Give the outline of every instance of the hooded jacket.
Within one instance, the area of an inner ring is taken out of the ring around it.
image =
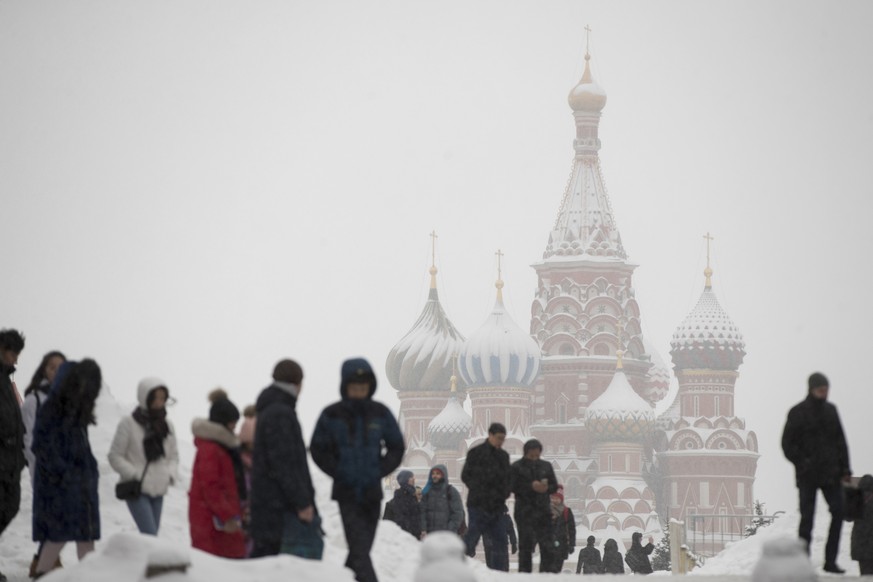
[[[216,518],[222,523],[242,516],[239,493],[232,460],[228,449],[237,449],[240,443],[238,438],[223,425],[204,419],[195,419],[192,423],[192,431],[197,452],[192,470],[188,512],[191,539],[193,547],[217,556],[229,558],[241,558],[245,556],[245,542],[242,531],[227,533],[216,529],[212,518]]]
[[[110,465],[120,476],[120,481],[141,480],[147,462],[143,442],[146,430],[129,414],[120,420],[110,447],[108,458]],[[164,442],[164,455],[149,464],[142,482],[142,492],[147,495],[156,497],[165,495],[170,485],[177,480],[179,458],[174,426],[167,417],[169,433]],[[146,378],[139,383],[137,392],[139,407],[146,411],[148,395],[154,388],[167,385],[158,378]]]
[[[388,514],[389,504],[392,515],[384,519],[390,519],[399,525],[402,529],[418,539],[421,533],[421,522],[420,505],[416,496],[416,488],[408,483],[408,479],[413,475],[410,471],[402,471],[397,475],[400,487],[394,491],[393,499],[386,505],[386,514]]]
[[[403,437],[396,420],[390,410],[382,404],[372,400],[377,385],[375,376],[370,365],[366,360],[360,358],[345,361],[341,369],[340,400],[324,409],[317,422],[310,445],[313,460],[324,472],[333,478],[332,499],[344,502],[378,502],[382,497],[381,479],[395,470],[401,463],[405,447]],[[371,386],[366,399],[349,399],[347,388],[350,382],[367,382]]]
[[[807,398],[792,408],[788,415],[782,438],[782,446],[785,456],[795,467],[796,482],[798,486],[802,484],[821,486],[837,485],[843,477],[851,474],[847,444],[836,406],[825,400],[816,398],[810,394]]]
[[[252,537],[259,540],[279,541],[282,537],[285,513],[299,511],[315,503],[315,491],[311,479],[305,445],[296,411],[297,385],[276,382],[262,391],[256,402],[257,420],[255,428],[255,443],[252,456],[251,489],[250,497]]]
[[[454,532],[458,532],[465,517],[461,496],[455,488],[448,483],[448,474],[445,465],[434,465],[429,473],[427,483],[423,490],[420,506],[421,516],[421,530],[427,533],[443,530]],[[438,470],[443,474],[443,478],[437,483],[433,482],[431,475],[433,470]]]

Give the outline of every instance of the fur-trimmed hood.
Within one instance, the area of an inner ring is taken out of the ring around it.
[[[192,432],[194,436],[201,439],[215,442],[228,448],[238,448],[240,445],[240,439],[226,427],[214,422],[201,418],[192,420]]]

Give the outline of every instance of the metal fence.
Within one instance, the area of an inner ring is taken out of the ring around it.
[[[728,543],[738,541],[752,535],[757,528],[772,524],[783,512],[778,512],[773,515],[739,514],[690,514],[686,516],[684,532],[684,543],[691,552],[696,556],[703,559],[714,556],[723,550]]]

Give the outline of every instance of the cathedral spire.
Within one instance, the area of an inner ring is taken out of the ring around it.
[[[429,235],[432,239],[432,264],[429,271],[431,277],[430,282],[430,289],[435,291],[437,287],[436,280],[436,275],[438,271],[435,265],[435,250],[436,240],[438,237],[434,229]]]
[[[495,254],[497,256],[498,276],[495,285],[497,289],[497,302],[502,305],[503,303],[502,288],[504,287],[504,283],[502,279],[501,265],[501,261],[503,254],[499,248]]]
[[[705,281],[705,289],[709,290],[712,286],[711,278],[713,273],[710,264],[710,242],[715,239],[713,238],[708,231],[707,234],[702,238],[706,239],[707,249],[707,262],[706,267],[704,271]]]

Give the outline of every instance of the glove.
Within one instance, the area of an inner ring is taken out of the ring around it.
[[[568,555],[571,555],[575,553],[575,547],[569,547],[568,551]]]
[[[511,552],[513,555],[517,553],[518,549],[517,545],[515,544],[514,543],[511,547]]]

